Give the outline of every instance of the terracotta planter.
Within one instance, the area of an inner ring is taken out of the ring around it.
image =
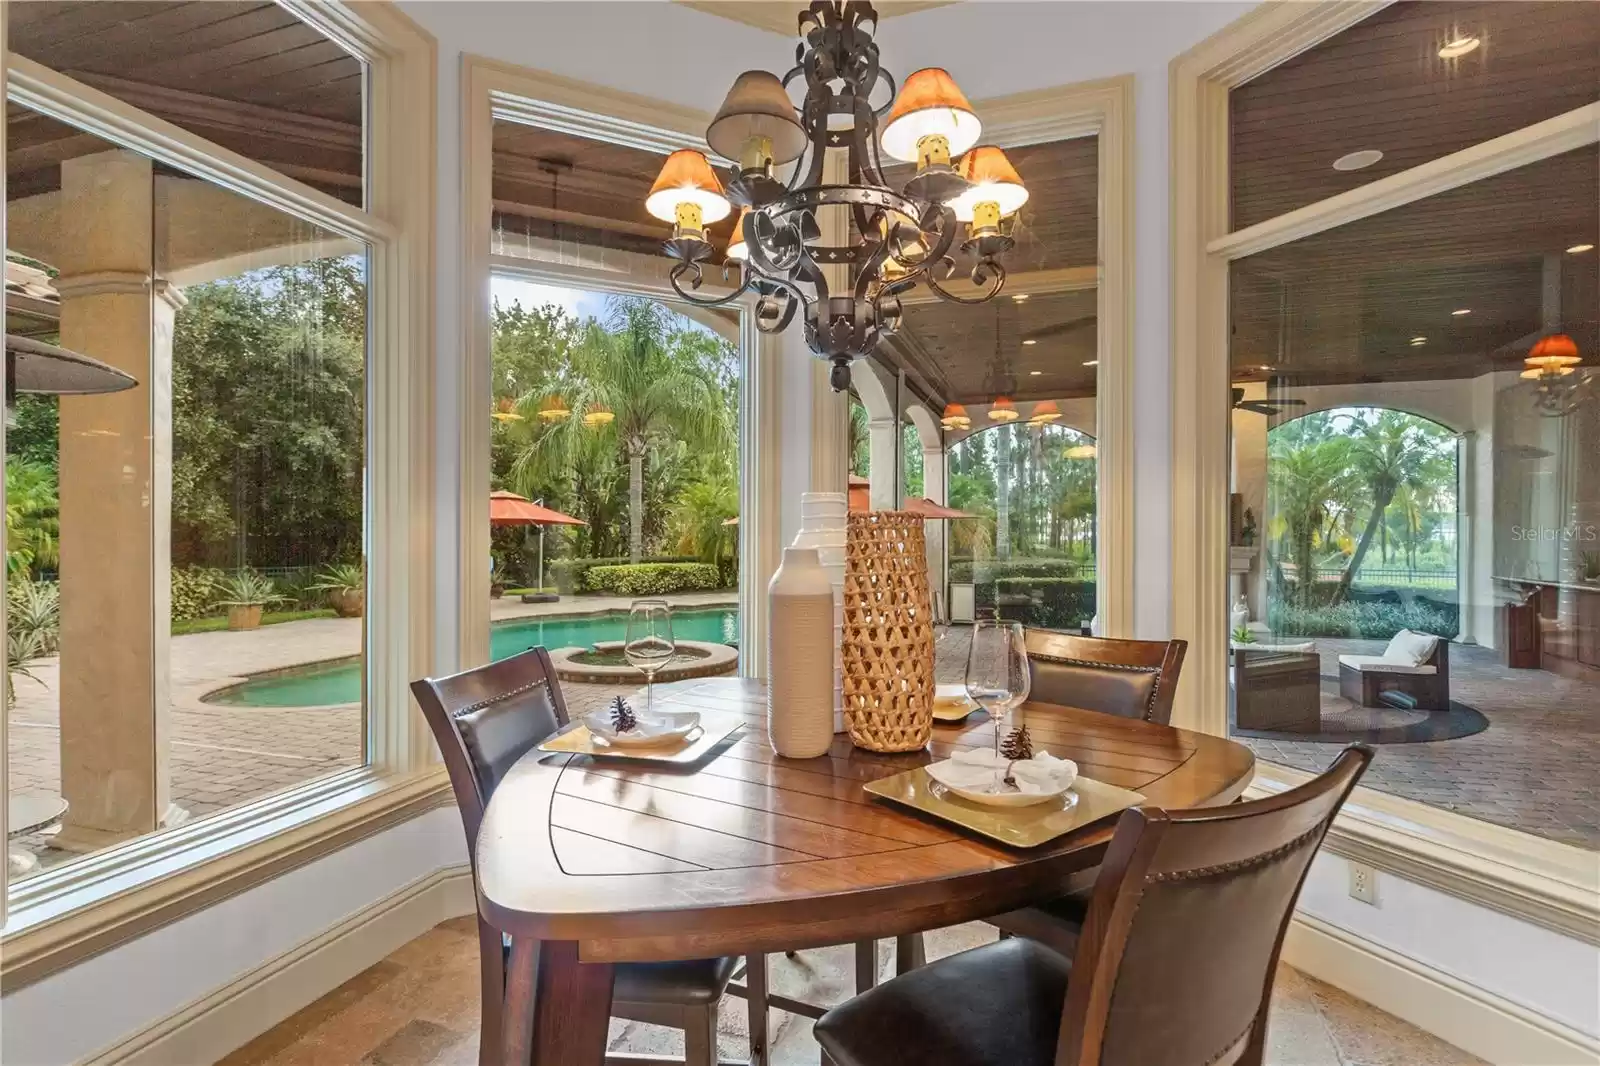
[[[357,618],[362,616],[364,605],[364,596],[362,590],[350,589],[329,590],[328,598],[330,605],[340,618]]]
[[[260,626],[263,610],[263,605],[244,605],[230,606],[228,610],[228,630],[254,630]]]

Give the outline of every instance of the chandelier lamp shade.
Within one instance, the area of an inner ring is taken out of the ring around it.
[[[1055,400],[1043,400],[1035,404],[1028,420],[1030,425],[1041,426],[1060,419],[1062,414]]]
[[[541,421],[552,423],[560,421],[570,416],[571,412],[570,408],[560,395],[556,394],[548,396],[541,401],[537,413],[538,417]]]
[[[940,67],[917,70],[899,88],[879,63],[877,12],[867,0],[816,0],[799,16],[796,64],[782,76],[755,70],[739,75],[706,132],[706,144],[715,155],[733,162],[720,177],[704,154],[690,148],[670,154],[646,201],[647,212],[675,227],[663,249],[675,262],[668,277],[679,297],[702,306],[726,304],[754,294],[756,326],[766,333],[780,333],[799,317],[809,350],[831,364],[830,383],[837,392],[849,388],[851,362],[868,354],[901,327],[902,296],[920,285],[953,304],[980,304],[1000,295],[1007,276],[1001,259],[1015,243],[1009,231],[1029,194],[1001,149],[980,144],[982,122],[950,74]],[[715,253],[705,228],[730,213],[740,207],[726,253],[727,268],[739,270],[739,285],[726,294],[701,293],[704,267]],[[885,160],[914,164],[914,173],[895,187],[883,174]],[[830,152],[843,163],[844,183],[823,180]],[[847,233],[844,244],[831,244],[825,233]],[[945,287],[959,271],[970,284]],[[803,88],[804,100],[796,107],[790,87]]]
[[[998,423],[1007,423],[1015,421],[1020,417],[1013,400],[1005,396],[999,396],[993,401],[988,412],[988,418]]]
[[[1562,417],[1574,411],[1583,404],[1595,401],[1594,376],[1592,371],[1579,375],[1577,369],[1582,360],[1576,344],[1569,335],[1553,334],[1542,338],[1533,345],[1524,361],[1525,367],[1520,376],[1532,383],[1533,402],[1537,413],[1547,417]]]
[[[970,428],[971,420],[964,406],[958,403],[950,403],[945,406],[940,420],[943,428],[953,430],[964,430]]]
[[[582,418],[583,425],[592,428],[596,428],[612,423],[615,418],[615,413],[608,407],[601,403],[591,403]]]
[[[1563,334],[1554,334],[1542,338],[1533,346],[1525,360],[1525,369],[1521,376],[1528,379],[1537,379],[1544,376],[1564,377],[1573,373],[1574,367],[1582,362],[1577,347],[1570,336]]]

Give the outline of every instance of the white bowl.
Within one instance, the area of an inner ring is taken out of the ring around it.
[[[582,717],[582,721],[593,737],[606,744],[617,747],[648,747],[661,746],[685,739],[700,726],[700,713],[691,711],[671,711],[655,712],[648,716],[642,712],[636,712],[636,728],[624,733],[618,733],[612,726],[611,712],[609,708],[591,712]]]
[[[929,764],[925,769],[931,779],[941,788],[961,798],[984,806],[1017,808],[1033,806],[1055,800],[1071,791],[1072,783],[1071,779],[1058,790],[1047,792],[993,792],[976,790],[955,783],[948,772],[949,759]]]

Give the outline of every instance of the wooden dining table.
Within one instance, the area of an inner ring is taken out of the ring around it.
[[[1070,874],[1099,864],[1116,819],[1106,819],[1029,850],[1011,849],[865,794],[863,784],[993,740],[993,726],[981,710],[955,726],[936,725],[927,750],[890,756],[859,750],[841,734],[827,755],[803,761],[777,757],[767,740],[765,691],[760,682],[719,677],[657,686],[656,704],[741,717],[745,724],[699,764],[682,769],[532,750],[495,787],[479,832],[476,857],[479,913],[512,939],[505,1008],[505,1066],[598,1066],[604,1062],[614,964],[749,954],[875,940],[989,917],[1059,895]],[[1150,805],[1188,807],[1227,803],[1242,794],[1255,762],[1248,748],[1223,738],[1057,705],[1028,702],[1021,710],[1036,747],[1075,761],[1086,777],[1139,792]]]

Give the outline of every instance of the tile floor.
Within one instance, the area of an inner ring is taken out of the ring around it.
[[[477,1066],[478,1016],[475,921],[472,916],[450,920],[402,948],[221,1061],[224,1066]],[[1269,1030],[1268,1066],[1484,1066],[1481,1061],[1387,1014],[1284,966],[1277,981]],[[852,983],[849,947],[802,951],[794,961],[775,954],[770,961],[774,990],[812,1002],[835,1003],[847,997]],[[819,1056],[808,1019],[774,1012],[773,1066],[815,1066]],[[611,1051],[681,1055],[682,1040],[677,1031],[613,1020]],[[993,927],[974,923],[928,935],[929,956],[939,957],[995,938]],[[744,1001],[730,998],[723,1003],[720,1051],[725,1059],[748,1054]],[[883,976],[891,976],[890,941],[879,944]]]

